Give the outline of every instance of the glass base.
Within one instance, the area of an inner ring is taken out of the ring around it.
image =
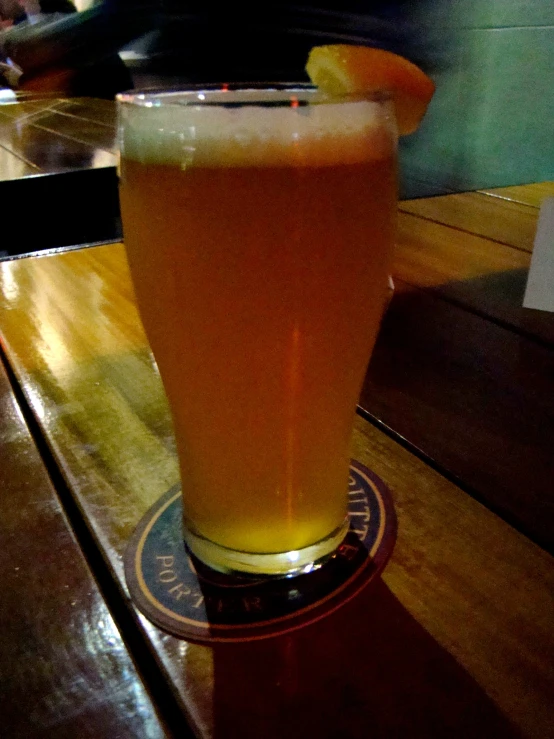
[[[278,553],[255,553],[233,550],[210,541],[191,529],[185,521],[184,538],[190,551],[205,564],[217,571],[227,574],[265,576],[292,577],[310,572],[319,567],[333,554],[345,537],[349,529],[349,520],[347,516],[343,523],[322,540],[302,549]]]

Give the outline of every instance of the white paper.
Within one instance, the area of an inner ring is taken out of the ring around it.
[[[548,197],[543,202],[541,206],[531,262],[523,304],[524,308],[531,308],[546,311],[554,312],[554,197]]]

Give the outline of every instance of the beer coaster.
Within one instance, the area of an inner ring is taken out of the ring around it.
[[[179,485],[168,490],[143,517],[129,543],[125,555],[125,575],[132,599],[143,614],[156,625],[175,636],[199,643],[236,642],[267,638],[291,631],[320,619],[348,601],[382,571],[392,552],[396,538],[396,517],[390,493],[381,479],[354,459],[350,466],[349,505],[350,530],[335,554],[322,566],[309,573],[290,578],[265,578],[223,575],[205,566],[190,554],[183,543],[181,494]]]

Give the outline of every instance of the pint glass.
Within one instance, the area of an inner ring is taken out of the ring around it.
[[[392,104],[383,96],[332,98],[304,85],[223,86],[164,93],[119,95],[121,159],[120,188],[125,245],[141,317],[162,378],[171,410],[179,457],[184,511],[184,538],[190,550],[203,562],[223,572],[287,575],[308,572],[333,553],[348,531],[347,498],[350,440],[356,405],[386,299],[396,208],[396,129]]]

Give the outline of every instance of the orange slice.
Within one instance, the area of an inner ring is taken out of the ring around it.
[[[323,91],[332,95],[367,93],[382,91],[391,93],[394,100],[399,131],[401,135],[412,133],[417,129],[424,115],[435,90],[434,82],[417,66],[401,56],[381,49],[343,44],[313,47],[309,55],[306,70],[312,82]]]

